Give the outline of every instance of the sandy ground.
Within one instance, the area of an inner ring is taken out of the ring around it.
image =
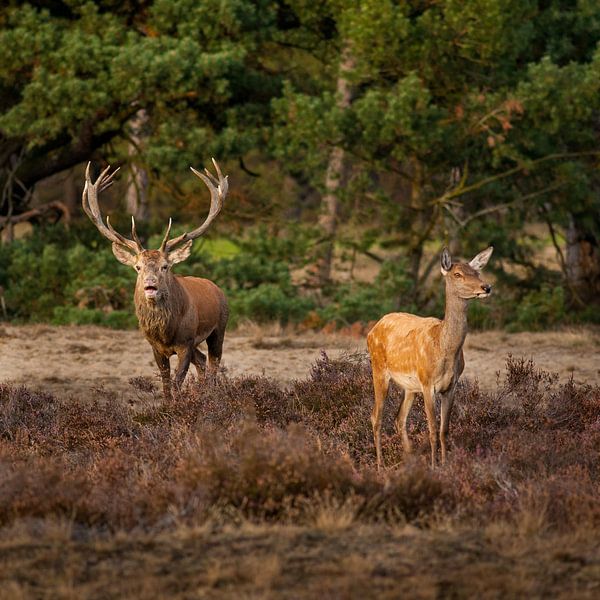
[[[143,375],[159,382],[158,374],[149,345],[138,331],[117,331],[91,326],[70,326],[56,327],[44,325],[13,326],[5,324],[0,327],[0,382],[13,382],[58,393],[84,393],[95,387],[127,395],[131,393],[130,378]],[[538,367],[558,373],[563,381],[572,376],[576,382],[596,383],[600,381],[600,330],[594,327],[553,332],[508,334],[504,332],[469,333],[465,346],[466,366],[464,376],[479,380],[482,387],[488,389],[495,385],[497,372],[502,371],[508,354],[533,358]],[[268,376],[283,382],[306,377],[313,363],[323,349],[332,359],[346,354],[366,351],[364,338],[308,333],[301,334],[257,328],[247,328],[230,334],[226,338],[222,363],[230,375],[255,374]]]

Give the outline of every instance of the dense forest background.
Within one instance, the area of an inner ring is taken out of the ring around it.
[[[235,322],[243,318],[302,323],[306,328],[367,322],[396,309],[441,314],[444,301],[436,262],[445,243],[456,256],[470,257],[491,243],[496,249],[489,268],[497,283],[494,296],[471,307],[471,323],[477,327],[541,328],[563,323],[600,321],[600,5],[596,0],[361,0],[264,0],[46,1],[22,3],[8,0],[0,10],[0,280],[3,318],[103,324],[119,327],[132,325],[133,273],[114,259],[109,245],[85,217],[79,205],[85,165],[90,160],[96,173],[107,164],[122,167],[118,183],[102,196],[103,210],[125,234],[132,213],[144,240],[155,245],[171,215],[178,231],[199,224],[208,209],[208,193],[188,169],[208,166],[215,156],[230,179],[230,192],[220,218],[177,272],[208,276],[228,290]]]

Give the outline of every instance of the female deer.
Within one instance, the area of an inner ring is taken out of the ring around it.
[[[371,360],[375,400],[371,418],[377,457],[378,468],[382,467],[381,434],[382,411],[391,379],[404,389],[404,397],[396,418],[396,429],[402,436],[405,452],[411,452],[411,444],[406,431],[406,421],[416,393],[420,391],[423,395],[431,448],[431,464],[435,466],[437,450],[437,437],[434,405],[436,392],[441,394],[440,437],[442,465],[446,459],[446,441],[455,387],[464,368],[463,346],[467,331],[467,300],[474,298],[486,298],[491,292],[491,286],[480,279],[480,271],[488,262],[493,250],[491,246],[466,263],[453,263],[448,250],[444,248],[441,258],[441,272],[445,279],[446,295],[445,315],[443,320],[431,317],[427,318],[405,313],[390,313],[379,320],[368,334],[367,343]]]

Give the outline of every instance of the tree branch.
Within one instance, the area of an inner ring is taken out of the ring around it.
[[[462,182],[456,187],[447,191],[439,197],[431,201],[432,205],[445,204],[453,198],[459,197],[471,191],[477,190],[491,183],[511,176],[517,173],[531,168],[548,161],[582,156],[600,156],[600,151],[586,151],[584,152],[578,152],[556,153],[532,161],[527,164],[512,168],[502,173],[485,178],[471,185],[467,186]]]

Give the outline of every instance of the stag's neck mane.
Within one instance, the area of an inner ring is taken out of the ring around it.
[[[449,289],[450,286],[446,283],[445,313],[441,328],[440,342],[443,349],[447,354],[458,354],[462,348],[467,334],[467,300],[459,297],[453,291]]]
[[[137,285],[134,296],[136,313],[140,327],[149,341],[154,341],[164,344],[170,344],[176,332],[178,323],[185,307],[184,292],[179,282],[172,275],[167,286],[156,301],[150,301],[146,299],[142,285]]]

